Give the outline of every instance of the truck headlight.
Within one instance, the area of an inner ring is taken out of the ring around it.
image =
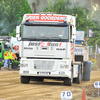
[[[59,73],[60,75],[64,75],[66,73],[64,71],[60,71]]]
[[[60,68],[68,68],[70,66],[66,65],[60,65]]]
[[[60,65],[60,68],[64,68],[66,66],[64,65]]]
[[[20,67],[28,67],[28,64],[20,64]]]

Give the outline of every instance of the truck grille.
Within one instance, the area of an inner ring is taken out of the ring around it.
[[[34,61],[34,68],[38,70],[53,70],[54,66],[54,61],[43,61],[38,60]]]

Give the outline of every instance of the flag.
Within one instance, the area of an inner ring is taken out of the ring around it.
[[[100,53],[100,49],[97,45],[96,51],[99,55]]]
[[[93,37],[95,33],[89,28],[88,29],[88,38]]]

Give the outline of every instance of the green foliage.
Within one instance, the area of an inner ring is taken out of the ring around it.
[[[0,0],[0,35],[9,35],[10,32],[12,36],[12,32],[14,37],[15,35],[14,36],[15,28],[19,23],[21,23],[23,16],[25,13],[31,13],[31,10],[28,4],[27,0],[16,0],[18,1],[14,0]]]
[[[15,28],[11,34],[10,32],[10,36],[16,37],[16,30]]]
[[[97,17],[96,14],[99,14],[100,17],[99,11],[100,13],[100,9],[99,9],[93,13],[94,10],[93,10],[92,6],[89,6],[88,8],[84,6],[82,7],[80,7],[78,2],[70,2],[70,0],[57,0],[57,3],[55,5],[51,5],[53,4],[49,1],[49,6],[44,9],[43,12],[55,12],[57,14],[63,14],[72,15],[76,17],[76,29],[79,30],[85,31],[85,37],[87,37],[88,29],[88,27],[92,29],[95,33],[95,35],[91,38],[88,40],[88,44],[91,45],[95,46],[95,45],[97,42],[100,47],[99,39],[100,37],[99,33],[100,35],[100,28],[99,28],[100,26],[100,18],[96,18]],[[97,19],[98,19],[99,19],[98,21]]]
[[[2,61],[1,63],[0,61],[0,67],[4,66],[3,65]]]
[[[19,61],[15,60],[14,62],[13,60],[13,66],[18,66],[19,65]]]
[[[23,4],[20,5],[20,9],[17,14],[18,19],[19,18],[17,22],[20,23],[21,23],[21,22],[23,18],[24,13],[25,14],[32,13],[32,12],[28,4],[27,0],[24,0]]]
[[[100,16],[99,11],[100,13],[100,8],[96,10],[93,15],[93,20],[95,24],[95,27],[92,28],[95,34],[92,39],[91,37],[88,42],[90,44],[96,45],[97,44],[100,48]]]

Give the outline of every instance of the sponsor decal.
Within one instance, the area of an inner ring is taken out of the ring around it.
[[[74,48],[75,47],[71,48],[71,51],[75,50],[74,49]]]
[[[24,49],[33,50],[33,48],[28,47],[24,47]]]
[[[56,50],[67,50],[64,48],[56,48]]]
[[[74,49],[75,42],[71,43],[71,51],[75,50]]]
[[[82,49],[79,49],[75,48],[75,52],[82,52]]]
[[[19,50],[19,45],[15,45],[15,50]]]
[[[42,47],[47,47],[49,44],[49,42],[41,42],[40,45]]]
[[[28,46],[40,46],[40,43],[29,42]]]
[[[55,43],[45,42],[37,43],[33,42],[29,42],[28,46],[39,46],[43,47],[52,46],[57,46],[61,47],[62,43]]]
[[[63,43],[59,43],[59,48],[62,44]]]
[[[79,48],[80,49],[75,48],[75,55],[84,55],[82,54],[83,50]]]
[[[31,21],[64,21],[65,17],[67,20],[67,16],[65,15],[38,15],[29,14],[25,15],[28,16],[28,20]]]

